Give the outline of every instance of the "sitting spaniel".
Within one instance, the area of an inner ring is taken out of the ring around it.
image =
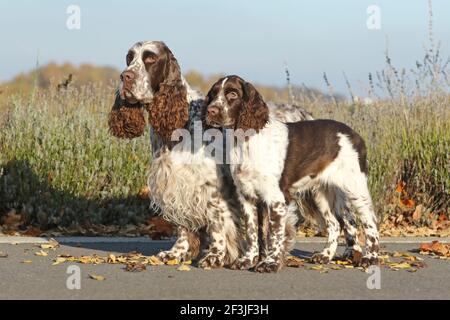
[[[258,260],[258,231],[256,227],[258,222],[257,204],[263,204],[269,220],[266,255],[256,266],[257,272],[277,272],[282,266],[285,254],[286,232],[286,225],[295,222],[292,212],[293,205],[306,191],[318,188],[322,192],[315,192],[316,205],[325,221],[334,221],[336,215],[343,215],[335,211],[346,206],[334,204],[328,192],[340,192],[356,209],[364,230],[366,242],[366,252],[361,261],[362,265],[378,264],[379,236],[377,226],[377,221],[367,183],[366,147],[362,138],[345,124],[330,120],[321,120],[305,121],[285,124],[272,117],[266,104],[253,85],[236,76],[229,76],[221,79],[212,86],[207,98],[208,103],[206,121],[211,126],[234,130],[234,136],[238,141],[234,148],[228,148],[232,176],[247,224],[248,246],[244,255],[236,262],[239,268],[251,266]]]

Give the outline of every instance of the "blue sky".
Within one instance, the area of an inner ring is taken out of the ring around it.
[[[288,63],[293,82],[324,89],[322,73],[327,72],[330,80],[338,91],[345,91],[345,83],[342,76],[344,70],[355,87],[359,87],[359,81],[366,83],[368,72],[379,70],[384,64],[385,37],[389,35],[390,51],[395,65],[408,67],[413,65],[416,59],[423,56],[423,47],[427,42],[428,23],[427,0],[312,0],[308,1],[296,0],[265,1],[261,0],[212,0],[174,1],[112,0],[106,1],[66,0],[0,0],[0,34],[2,43],[0,53],[0,82],[9,79],[18,73],[32,69],[35,65],[38,51],[40,64],[44,64],[50,61],[80,63],[86,62],[123,68],[127,49],[135,42],[141,40],[164,40],[176,55],[184,71],[194,69],[206,74],[212,74],[221,72],[238,74],[254,82],[266,84],[281,85],[285,83],[284,62]],[[442,50],[445,55],[450,55],[450,0],[433,0],[436,38],[442,40]],[[66,25],[66,9],[71,3],[81,7],[81,30],[67,30]],[[367,30],[367,7],[375,4],[381,8],[381,30]]]

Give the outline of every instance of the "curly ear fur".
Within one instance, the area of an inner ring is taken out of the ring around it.
[[[145,130],[146,122],[144,115],[144,107],[142,104],[130,105],[124,100],[120,98],[119,94],[116,94],[115,102],[109,114],[108,119],[109,131],[113,136],[124,139],[131,139],[142,136]]]
[[[257,132],[263,128],[267,123],[269,119],[269,110],[263,99],[259,93],[251,83],[245,82],[243,86],[244,92],[244,104],[243,109],[240,114],[238,119],[237,128],[245,130],[253,129]]]
[[[177,61],[170,50],[166,46],[165,48],[167,56],[164,81],[160,84],[158,92],[157,91],[149,108],[149,122],[156,133],[164,139],[169,140],[174,130],[184,128],[189,118],[189,104],[187,100],[187,92],[186,88],[182,83],[180,68]]]
[[[149,121],[154,131],[164,139],[169,140],[174,130],[182,128],[185,126],[189,118],[186,88],[180,84],[176,86],[161,83],[159,92],[155,96],[149,108]]]

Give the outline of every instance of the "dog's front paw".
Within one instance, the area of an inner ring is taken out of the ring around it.
[[[184,260],[182,256],[171,251],[163,251],[156,255],[163,263],[168,263],[166,262],[173,260],[177,260],[180,262],[182,262]]]
[[[238,270],[248,270],[256,266],[258,258],[257,256],[255,257],[249,257],[245,256],[245,257],[240,258],[233,263],[230,267],[231,269]]]
[[[223,254],[219,254],[209,253],[207,255],[200,260],[198,266],[204,269],[220,268],[223,267],[224,263],[224,259]]]
[[[379,259],[377,256],[369,255],[365,255],[360,261],[357,265],[364,268],[367,268],[374,265],[379,265],[380,263]]]
[[[275,273],[279,271],[282,267],[282,264],[283,263],[272,260],[266,260],[261,262],[256,266],[255,271],[261,273]]]
[[[310,259],[312,263],[321,264],[328,264],[330,261],[330,257],[322,253],[315,253]]]

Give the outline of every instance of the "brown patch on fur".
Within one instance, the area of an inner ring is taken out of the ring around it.
[[[131,139],[142,136],[145,130],[146,122],[144,114],[144,107],[142,104],[130,105],[117,94],[114,104],[109,114],[108,119],[109,132],[114,136],[123,139]]]
[[[164,139],[169,140],[174,130],[184,128],[188,120],[189,115],[188,112],[188,102],[186,96],[186,90],[184,86],[177,86],[161,85],[160,90],[153,100],[149,108],[149,121],[154,131]]]
[[[191,259],[195,259],[199,255],[201,242],[200,236],[198,232],[194,232],[188,231],[187,234],[187,239],[189,246],[189,254]]]
[[[249,129],[253,129],[257,132],[263,128],[267,123],[269,119],[269,110],[267,106],[259,93],[252,84],[246,82],[243,84],[244,92],[244,107],[241,111],[238,119],[237,128],[245,131]]]
[[[189,104],[187,100],[187,92],[186,87],[182,84],[181,71],[178,63],[174,56],[167,46],[162,43],[162,49],[165,53],[165,59],[161,59],[160,64],[154,67],[158,67],[165,72],[153,73],[156,78],[151,80],[152,86],[155,91],[155,95],[148,108],[149,114],[149,121],[154,131],[164,139],[169,140],[174,130],[184,128],[189,120]],[[165,76],[161,77],[162,73]]]
[[[143,109],[137,108],[133,108],[123,107],[121,108],[110,112],[108,121],[109,129],[110,133],[116,137],[124,139],[131,139],[139,137],[143,135],[145,130],[146,122]]]
[[[289,189],[294,183],[307,176],[315,177],[325,169],[330,163],[336,159],[340,150],[338,132],[348,136],[359,156],[360,165],[360,169],[363,173],[367,169],[366,164],[366,150],[364,142],[360,136],[345,124],[331,120],[315,120],[313,121],[305,121],[293,123],[288,123],[289,135],[289,145],[285,161],[285,167],[280,182],[281,189],[286,196],[289,192]]]

